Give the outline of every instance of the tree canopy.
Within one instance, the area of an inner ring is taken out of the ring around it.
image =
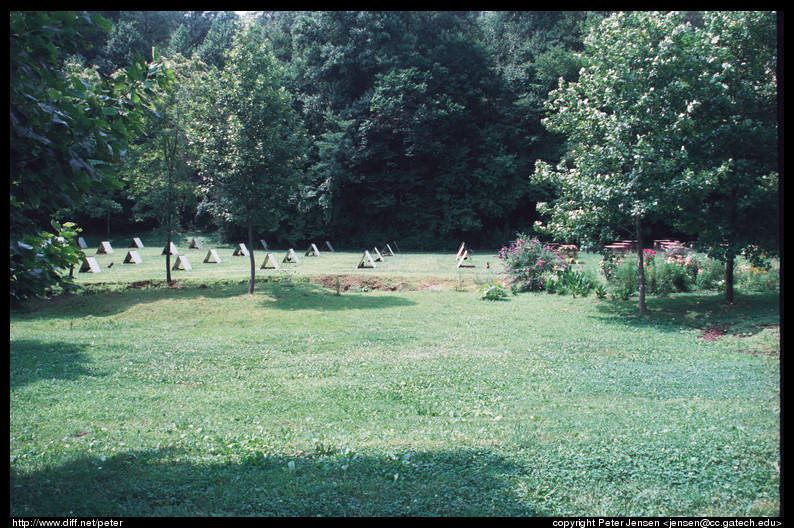
[[[298,165],[303,161],[306,144],[302,121],[292,105],[292,97],[283,87],[281,66],[267,48],[261,28],[247,25],[234,34],[234,45],[225,57],[226,67],[216,75],[211,69],[204,85],[195,91],[192,112],[194,118],[189,134],[198,151],[197,165],[208,192],[209,208],[219,220],[235,224],[248,230],[248,248],[253,249],[253,229],[271,231],[277,227],[299,183]],[[253,293],[255,276],[254,253],[250,251],[251,273],[248,293]]]
[[[613,238],[685,236],[730,265],[737,255],[778,251],[777,36],[775,12],[610,13],[604,12],[262,11],[241,17],[230,11],[179,11],[11,12],[11,231],[19,237],[61,230],[66,241],[79,226],[110,228],[110,215],[148,228],[163,215],[145,214],[140,184],[178,183],[186,207],[170,230],[192,225],[220,229],[229,242],[264,234],[275,243],[301,244],[324,237],[352,247],[398,238],[404,247],[422,249],[457,246],[462,238],[472,245],[498,246],[542,221],[545,236],[561,242],[606,242]],[[177,180],[139,178],[146,163],[158,174],[180,175]],[[191,66],[175,77],[165,63]],[[23,245],[12,248],[12,262],[22,262]]]
[[[728,262],[749,243],[775,248],[771,235],[777,228],[775,203],[776,183],[775,61],[774,24],[769,14],[704,14],[704,26],[694,26],[681,13],[636,13],[611,15],[586,37],[582,57],[586,62],[576,83],[560,82],[559,88],[549,93],[547,127],[568,137],[569,153],[557,166],[538,160],[535,180],[552,183],[560,195],[554,203],[540,206],[551,218],[546,230],[562,240],[606,242],[618,236],[622,228],[638,241],[639,311],[644,312],[643,237],[649,225],[663,219],[697,239],[697,243]],[[731,285],[732,268],[725,279]],[[727,300],[732,301],[730,285]]]
[[[379,12],[259,12],[247,21],[262,28],[270,50],[284,69],[283,82],[312,141],[306,149],[306,168],[300,191],[290,203],[290,213],[271,235],[275,241],[304,241],[321,236],[365,244],[389,234],[409,247],[425,248],[454,243],[463,235],[474,243],[499,243],[518,229],[527,229],[536,218],[534,202],[547,200],[549,190],[526,180],[536,158],[560,155],[561,137],[546,131],[538,121],[549,85],[560,75],[573,79],[578,72],[572,50],[580,46],[580,34],[596,14],[579,13]],[[85,31],[84,38],[93,46],[82,54],[82,63],[105,75],[127,67],[136,50],[142,59],[150,61],[152,45],[166,56],[192,56],[223,73],[228,54],[235,46],[231,36],[244,22],[233,12],[115,12],[103,12],[107,31]],[[113,200],[125,208],[113,215],[132,218],[130,192],[121,189]],[[86,211],[77,215],[80,223],[91,227],[95,220]],[[193,210],[196,220],[206,218],[204,204]],[[230,237],[240,236],[227,226],[223,228]]]
[[[159,63],[148,63],[139,55],[134,56],[131,63],[111,76],[99,75],[78,75],[65,66],[66,53],[77,55],[88,45],[82,33],[97,28],[109,30],[109,24],[101,16],[70,12],[12,12],[10,16],[10,166],[11,300],[17,302],[34,293],[41,294],[54,284],[69,286],[70,280],[63,270],[79,262],[81,251],[75,247],[76,235],[73,223],[50,223],[58,233],[54,235],[46,224],[59,209],[80,205],[94,192],[121,187],[116,168],[129,143],[136,138],[151,111],[150,100],[155,97],[153,85],[167,86],[170,81]]]
[[[778,152],[777,63],[776,17],[770,12],[710,12],[703,14],[704,23],[700,31],[700,68],[697,82],[692,85],[690,98],[693,109],[693,126],[687,147],[691,153],[689,170],[698,176],[696,186],[682,187],[676,225],[693,236],[698,247],[726,263],[726,299],[733,303],[733,267],[735,258],[742,253],[758,266],[761,253],[778,254],[780,247]]]
[[[688,89],[697,70],[696,58],[691,53],[693,27],[681,22],[678,14],[638,13],[618,14],[605,19],[585,40],[585,49],[581,56],[587,61],[575,83],[560,82],[560,86],[549,94],[547,106],[551,115],[543,121],[551,130],[565,134],[570,144],[570,152],[555,169],[542,160],[537,163],[536,180],[551,182],[561,195],[553,206],[541,207],[552,215],[549,231],[566,241],[593,240],[602,245],[625,231],[638,241],[640,289],[640,311],[645,312],[643,274],[643,236],[648,225],[675,208],[675,199],[669,195],[670,190],[681,185],[678,179],[689,177],[685,144],[693,104]]]

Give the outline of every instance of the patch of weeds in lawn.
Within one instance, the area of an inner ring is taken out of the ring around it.
[[[494,282],[490,282],[483,286],[477,291],[481,299],[493,301],[498,300],[506,300],[508,297],[508,290],[501,284]]]

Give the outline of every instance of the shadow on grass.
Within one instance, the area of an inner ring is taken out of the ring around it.
[[[775,292],[737,295],[734,304],[728,304],[724,299],[724,295],[716,293],[689,293],[666,296],[647,296],[646,301],[648,313],[639,315],[636,297],[625,301],[607,300],[598,304],[597,309],[601,313],[600,318],[629,326],[644,327],[652,327],[659,330],[675,332],[688,329],[705,329],[717,327],[730,327],[730,332],[751,335],[759,332],[764,326],[780,325],[780,294]]]
[[[521,471],[520,467],[493,453],[470,450],[414,453],[410,456],[325,453],[293,457],[247,453],[233,462],[185,462],[183,453],[175,449],[156,452],[118,454],[111,457],[84,457],[59,466],[22,475],[12,464],[10,472],[10,516],[402,516],[524,516],[543,515],[515,497],[508,478]]]
[[[89,361],[84,351],[85,345],[76,345],[72,343],[56,342],[50,342],[33,339],[11,339],[9,351],[10,359],[10,387],[11,391],[42,379],[73,380],[81,377],[96,375],[85,367]]]
[[[112,289],[63,295],[51,299],[37,300],[27,305],[25,311],[12,313],[12,320],[16,317],[22,319],[76,319],[90,315],[96,317],[116,315],[136,305],[155,303],[170,299],[183,301],[204,298],[221,300],[247,296],[248,284],[221,282],[181,282],[172,287],[159,282],[144,281],[125,285],[116,285]],[[260,306],[285,310],[325,310],[376,309],[397,306],[408,306],[415,303],[397,295],[368,295],[364,293],[347,293],[337,296],[333,292],[318,285],[306,282],[276,281],[256,282],[254,296],[264,296]]]

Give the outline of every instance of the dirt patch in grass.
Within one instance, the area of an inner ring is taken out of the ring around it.
[[[698,328],[702,333],[700,337],[707,341],[714,341],[724,336],[729,334],[730,327],[737,325],[735,323],[724,323],[720,324],[714,324]],[[736,332],[732,332],[731,335],[740,338],[751,337],[766,328],[779,328],[778,324],[761,323],[763,324],[757,324],[745,325],[745,331]]]
[[[779,324],[763,324],[739,325],[735,323],[724,323],[722,324],[713,324],[703,328],[698,328],[702,332],[700,337],[706,341],[716,341],[721,338],[727,336],[738,338],[746,342],[749,348],[747,349],[742,348],[746,353],[757,356],[779,356],[780,352],[780,347],[775,345],[774,333],[768,337],[761,337],[761,333],[766,329],[779,332]]]
[[[103,293],[111,291],[138,290],[153,288],[169,288],[180,289],[184,287],[179,280],[174,280],[170,283],[160,279],[147,279],[127,283],[125,282],[98,282],[85,284],[81,285],[80,292],[90,294],[99,293]]]
[[[463,287],[457,280],[428,277],[415,278],[393,277],[367,276],[347,274],[335,275],[328,274],[308,277],[310,282],[334,291],[338,288],[340,292],[353,291],[417,291],[450,290]]]
[[[710,325],[705,328],[700,328],[702,331],[701,338],[707,341],[714,341],[728,334],[728,327],[732,326],[732,323],[726,323],[724,324],[716,324]]]

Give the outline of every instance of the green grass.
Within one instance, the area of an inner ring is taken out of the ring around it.
[[[376,262],[376,269],[357,269],[365,250],[376,257],[373,247],[333,252],[321,251],[325,248],[318,245],[322,255],[318,257],[304,257],[308,247],[293,247],[300,262],[296,264],[281,263],[290,247],[270,248],[279,265],[281,270],[260,270],[266,251],[254,250],[257,275],[260,279],[289,278],[303,279],[320,275],[348,275],[388,277],[410,279],[432,277],[449,281],[469,281],[496,275],[484,267],[488,264],[496,265],[498,248],[479,251],[472,259],[477,268],[456,268],[455,249],[448,253],[410,252],[395,252],[395,257],[384,257],[383,262]],[[89,239],[86,255],[95,258],[102,271],[98,273],[75,273],[76,281],[81,284],[116,283],[131,283],[141,281],[164,281],[166,277],[165,256],[161,255],[165,241],[154,235],[141,237],[145,247],[137,251],[143,262],[139,264],[123,264],[133,237],[118,237],[110,240],[115,253],[109,255],[96,253],[100,238]],[[179,252],[188,258],[192,270],[172,270],[172,280],[227,280],[242,281],[247,280],[250,264],[247,256],[233,256],[236,246],[221,242],[211,237],[198,235],[205,249],[189,249],[189,241],[193,234],[179,236],[175,243]],[[221,263],[202,263],[210,248],[216,248]]]
[[[375,270],[356,270],[360,252],[339,253],[301,261],[289,275],[263,274],[253,297],[246,294],[247,265],[230,260],[228,271],[192,260],[194,275],[172,287],[129,284],[164,279],[159,253],[150,255],[152,268],[120,266],[120,247],[108,275],[79,276],[94,292],[33,302],[27,312],[10,315],[10,508],[12,516],[336,515],[341,516],[447,515],[452,516],[582,515],[594,516],[779,515],[780,441],[779,293],[740,294],[735,306],[726,306],[717,293],[684,294],[648,300],[649,316],[637,316],[635,302],[524,293],[500,302],[480,301],[475,286],[496,274],[483,268],[484,251],[472,269],[457,270],[453,254],[400,254]],[[347,291],[321,287],[313,275],[346,276]],[[728,330],[716,340],[702,339],[714,327]]]

